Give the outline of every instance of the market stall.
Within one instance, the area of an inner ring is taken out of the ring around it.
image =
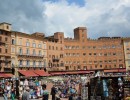
[[[16,85],[16,83],[14,82],[16,82],[13,75],[10,73],[0,73],[0,96],[4,96],[2,95],[5,94],[6,91],[6,94],[7,98],[11,98],[11,93],[13,88],[15,91]]]
[[[130,99],[130,76],[125,76],[127,77],[123,77],[124,81],[124,98],[128,98],[129,97]]]
[[[114,100],[112,99],[116,100],[120,100],[123,99],[124,95],[122,88],[123,90],[123,78],[121,77],[95,77],[97,78],[92,78],[90,81],[90,89],[91,93],[90,94],[91,98],[90,96],[91,100],[99,99],[97,100]]]

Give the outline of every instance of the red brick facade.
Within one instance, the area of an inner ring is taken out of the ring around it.
[[[122,38],[116,37],[111,37],[113,38],[107,37],[102,37],[95,40],[89,39],[87,37],[87,29],[83,27],[79,27],[74,30],[74,39],[68,39],[70,38],[65,39],[64,43],[65,47],[64,53],[65,55],[64,61],[65,63],[65,69],[68,70],[93,70],[110,69],[121,68],[125,68],[124,56],[123,43]]]
[[[48,70],[50,71],[54,71],[65,70],[64,63],[64,34],[60,32],[56,32],[58,33],[54,33],[54,36],[48,37],[45,38],[48,40],[47,44],[47,48],[48,62]]]
[[[11,33],[8,31],[7,31],[0,29],[0,72],[9,72],[10,71],[11,63]]]
[[[22,68],[26,69],[26,68],[30,69],[31,67],[35,69],[42,65],[42,69],[46,67],[48,71],[66,71],[87,70],[95,70],[116,69],[121,69],[126,67],[125,60],[124,45],[123,40],[124,42],[124,39],[119,37],[101,37],[97,39],[89,39],[87,36],[87,31],[86,27],[79,27],[75,29],[74,30],[74,38],[64,38],[64,33],[61,32],[57,32],[52,36],[47,37],[43,36],[42,37],[40,33],[31,34],[31,35],[24,33],[19,32],[11,31],[0,30],[0,51],[1,49],[0,55],[1,59],[0,61],[1,71],[5,71],[5,68],[10,68],[10,61],[11,63],[10,56],[12,59],[12,65],[19,67],[17,68]],[[23,50],[23,54],[21,55],[17,55],[17,53],[21,50]],[[35,52],[35,50],[38,56],[34,56]],[[13,44],[12,45],[13,40],[17,42]],[[9,61],[5,61],[6,58]],[[28,55],[27,51],[29,51]],[[42,57],[40,56],[42,53]],[[25,65],[29,65],[28,67]]]

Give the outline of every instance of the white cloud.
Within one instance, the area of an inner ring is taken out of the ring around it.
[[[0,21],[5,21],[9,22],[14,25],[13,26],[14,30],[20,31],[24,31],[32,33],[37,31],[46,33],[46,35],[53,35],[54,32],[61,31],[65,33],[65,37],[73,37],[73,29],[79,26],[83,26],[88,28],[88,36],[91,38],[96,38],[102,36],[129,36],[130,38],[130,27],[129,29],[130,23],[130,0],[85,0],[85,5],[83,6],[77,5],[74,3],[70,4],[65,0],[60,0],[56,2],[45,0],[47,1],[35,0],[18,0],[13,0],[16,2],[13,2],[9,0],[4,0],[0,5],[0,16]]]
[[[47,2],[44,4],[46,8],[45,13],[48,19],[47,18],[47,23],[49,23],[50,29],[53,31],[64,31],[66,36],[70,36],[69,37],[73,35],[73,29],[79,26],[84,26],[88,28],[88,36],[92,38],[96,38],[102,36],[129,36],[130,29],[128,27],[130,24],[128,16],[130,16],[130,1],[128,0],[87,0],[85,6],[81,7],[78,5],[70,4],[65,1],[58,2],[52,3],[54,2]]]

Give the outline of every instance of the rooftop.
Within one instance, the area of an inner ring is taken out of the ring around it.
[[[6,24],[11,25],[11,24],[6,22],[2,22],[1,24],[0,22],[0,26],[2,24]]]

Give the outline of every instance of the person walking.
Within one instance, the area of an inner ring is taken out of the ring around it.
[[[22,95],[22,100],[30,100],[29,97],[30,93],[29,95],[29,87],[26,87],[25,90]]]
[[[46,84],[43,84],[42,86],[43,92],[42,96],[42,100],[48,100],[49,98],[49,93],[47,89],[46,91]]]
[[[20,83],[20,86],[18,88],[19,96],[19,100],[23,99],[22,98],[23,91],[23,87]]]
[[[69,99],[67,100],[73,100],[73,94],[70,94]]]
[[[14,86],[12,86],[11,93],[11,100],[15,100],[15,90]]]
[[[7,89],[5,87],[3,90],[3,94],[4,100],[8,100],[7,93]]]
[[[55,94],[56,96],[56,89],[54,85],[53,86],[51,89],[52,100],[55,100],[56,99]]]

